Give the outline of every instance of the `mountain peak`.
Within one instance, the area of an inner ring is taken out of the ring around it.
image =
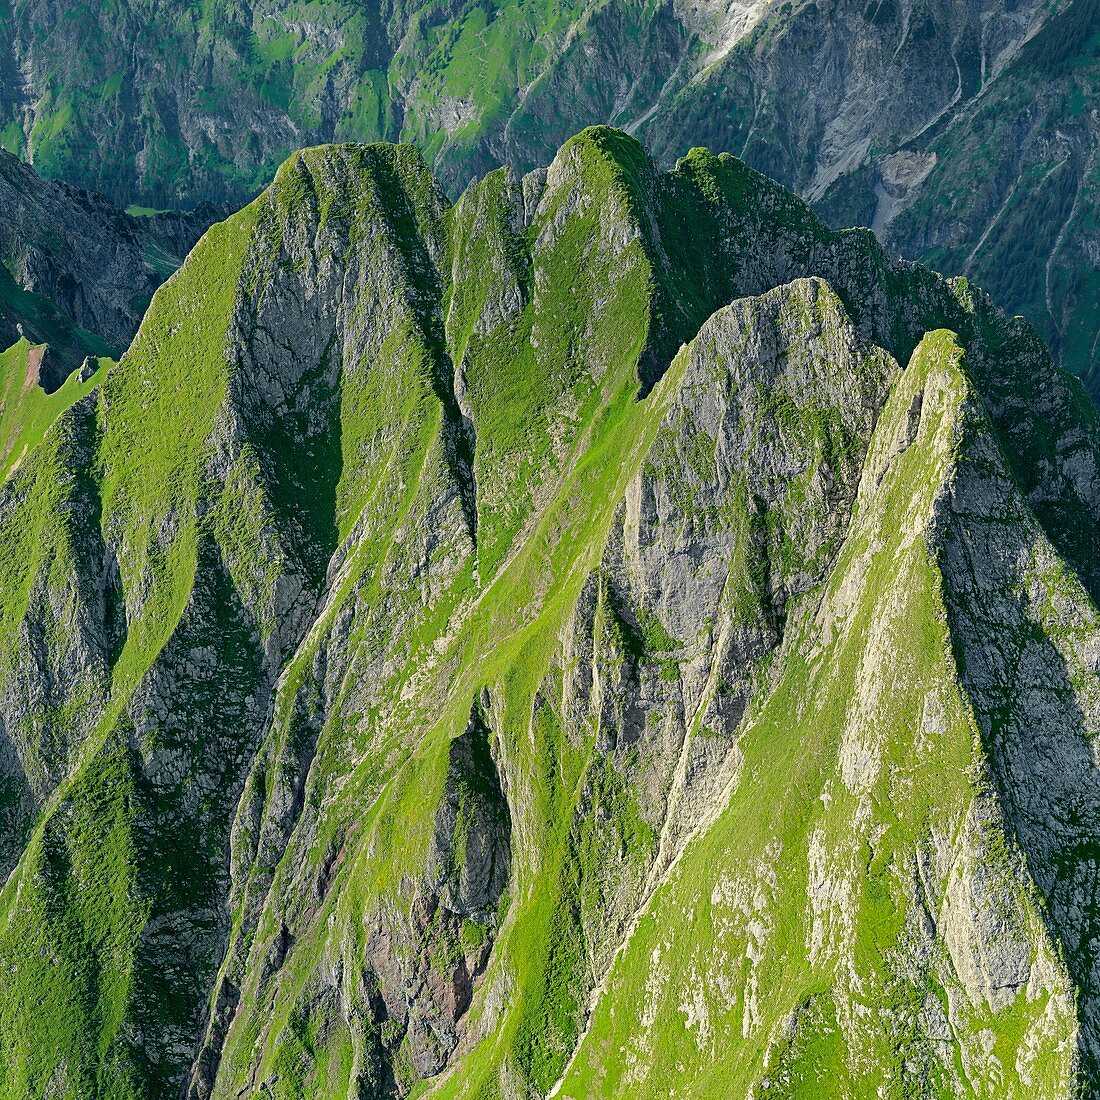
[[[934,1085],[943,1094],[1066,1095],[1099,1079],[1092,948],[1075,914],[1092,905],[1096,783],[1100,435],[1095,414],[1024,323],[1005,320],[976,288],[888,257],[868,233],[832,233],[797,199],[735,159],[695,150],[663,174],[628,134],[598,126],[565,143],[543,178],[492,172],[451,205],[409,146],[338,144],[293,155],[259,199],[209,232],[156,295],[130,351],[43,417],[0,493],[0,703],[6,884],[0,899],[0,1094],[87,1097],[513,1096],[818,1095],[867,1095]]]

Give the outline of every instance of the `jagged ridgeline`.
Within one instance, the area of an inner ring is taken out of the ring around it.
[[[973,287],[885,257],[868,231],[830,232],[793,196],[732,158],[695,150],[663,176],[630,137],[598,128],[569,141],[545,172],[489,175],[451,206],[411,147],[329,146],[294,155],[260,199],[208,234],[156,297],[129,353],[80,388],[50,427],[32,432],[0,499],[0,759],[3,771],[0,919],[0,1098],[99,1098],[650,1097],[1066,1096],[1100,1087],[1100,780],[1094,739],[1100,734],[1100,435],[1092,406],[1022,321],[1005,319]]]

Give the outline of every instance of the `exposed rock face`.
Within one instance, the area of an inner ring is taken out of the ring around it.
[[[664,175],[626,134],[598,127],[566,143],[545,172],[488,175],[452,206],[411,147],[339,145],[296,154],[257,201],[209,233],[154,301],[130,352],[30,448],[0,497],[0,744],[9,876],[0,901],[0,1095],[78,1097],[502,1096],[1070,1095],[1100,1082],[1094,877],[1100,570],[1100,437],[1092,405],[1023,321],[1007,321],[969,284],[887,258],[869,231],[829,232],[798,199],[734,159],[695,151]]]
[[[56,389],[87,355],[119,355],[131,341],[153,292],[179,265],[198,237],[215,221],[229,213],[226,208],[207,206],[197,211],[136,218],[122,212],[101,195],[62,183],[44,181],[15,157],[0,150],[0,343],[6,348],[24,335],[29,341],[51,345],[40,381],[49,392]]]
[[[345,0],[303,5],[286,0],[200,5],[67,5],[63,18],[44,0],[13,0],[4,22],[0,99],[5,147],[31,160],[43,174],[97,188],[118,202],[174,207],[212,198],[245,201],[267,183],[282,158],[302,144],[336,140],[409,140],[421,147],[451,194],[502,162],[520,175],[550,160],[558,145],[584,125],[610,122],[642,137],[667,165],[694,143],[729,151],[808,197],[834,225],[872,225],[893,252],[978,280],[1007,310],[1027,315],[1073,372],[1093,377],[1099,366],[1095,316],[1100,307],[1100,241],[1096,233],[1100,7],[1095,0],[832,0],[693,0],[645,6],[617,0],[599,4],[399,3],[370,8]]]
[[[453,915],[490,919],[508,883],[510,867],[510,817],[491,749],[484,715],[475,702],[467,731],[451,742],[444,793],[437,810],[434,835],[428,857],[426,874],[430,888]]]
[[[832,223],[872,225],[890,249],[945,271],[973,277],[1007,309],[1029,317],[1072,370],[1088,377],[1095,397],[1100,350],[1094,322],[1100,300],[1100,271],[1092,244],[1098,199],[1099,8],[1095,0],[1070,0],[1057,4],[982,2],[976,4],[884,2],[796,3],[778,6],[719,62],[688,83],[666,85],[660,103],[640,124],[636,132],[666,158],[678,154],[686,138],[736,153],[754,166],[804,194]]]

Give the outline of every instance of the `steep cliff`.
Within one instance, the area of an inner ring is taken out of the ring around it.
[[[675,156],[686,139],[731,151],[806,196],[829,222],[872,226],[889,249],[949,273],[973,277],[1005,308],[1031,320],[1071,370],[1086,376],[1093,396],[1100,392],[1100,356],[1095,319],[1100,312],[1100,249],[1096,231],[1100,191],[1100,2],[1072,0],[1058,4],[889,0],[822,4],[808,0],[779,5],[719,61],[686,84],[672,83],[636,130],[661,156]]]

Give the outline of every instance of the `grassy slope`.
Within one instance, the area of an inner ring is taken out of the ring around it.
[[[87,379],[82,381],[76,372],[68,378],[58,390],[47,394],[38,382],[38,375],[42,358],[48,353],[48,346],[31,344],[24,338],[0,355],[0,473],[6,478],[40,442],[49,426],[67,409],[98,386],[103,380],[111,365],[110,360],[101,359]]]
[[[609,508],[649,444],[656,413],[630,403],[636,369],[617,349],[600,390],[604,411],[580,417],[580,437],[590,452],[541,508],[515,556],[492,584],[439,662],[444,681],[433,688],[435,657],[416,675],[416,690],[375,704],[387,718],[368,717],[363,730],[371,741],[368,767],[340,793],[348,810],[382,793],[365,824],[330,824],[307,851],[293,842],[270,904],[272,914],[254,955],[254,968],[283,919],[298,942],[279,982],[251,1009],[257,1018],[231,1034],[222,1086],[229,1091],[248,1076],[247,1060],[258,1035],[268,1033],[259,1075],[273,1083],[293,1065],[287,1088],[342,1065],[349,1081],[363,1057],[364,1037],[330,1008],[319,1008],[318,969],[370,955],[370,943],[356,938],[350,946],[327,928],[348,929],[422,865],[436,796],[442,777],[445,741],[463,728],[470,698],[486,687],[496,703],[493,726],[500,731],[499,751],[509,764],[522,783],[520,831],[538,854],[530,865],[523,864],[487,985],[516,989],[514,1008],[503,1021],[490,1014],[484,1026],[496,1028],[491,1039],[469,1056],[444,1090],[493,1096],[503,1061],[539,1092],[554,1083],[580,1026],[585,988],[593,979],[581,914],[599,879],[598,846],[588,829],[593,790],[621,843],[644,870],[656,839],[639,814],[632,795],[601,787],[602,758],[588,735],[565,729],[550,701],[564,689],[555,655],[581,587],[606,538]],[[470,355],[470,394],[478,427],[479,567],[487,584],[497,557],[492,539],[502,520],[494,513],[496,479],[523,465],[533,448],[542,450],[539,412],[547,380],[522,387],[521,402],[538,402],[524,418],[493,420],[493,405],[478,405],[477,360]],[[463,201],[487,219],[496,251],[474,255],[470,283],[454,290],[477,296],[478,279],[510,252],[499,209],[504,179],[497,175]],[[348,843],[363,856],[348,855],[339,901],[304,910],[286,895],[301,894],[313,875],[302,859],[321,861],[329,844]],[[507,343],[499,333],[483,338],[497,365],[488,396],[508,395],[514,379],[531,377],[530,348]],[[393,772],[394,742],[411,729],[430,730],[408,762]],[[323,734],[312,782],[320,800],[328,775]],[[456,362],[470,349],[464,329],[452,316]],[[678,372],[674,367],[651,397],[660,408]],[[509,273],[522,289],[531,282],[520,255]],[[269,1015],[277,989],[282,988],[286,1015]],[[510,507],[524,509],[523,491],[502,497]],[[330,821],[340,822],[339,803],[325,807]],[[399,911],[412,904],[412,895],[401,887]],[[394,853],[380,867],[372,854],[382,850]],[[569,453],[567,446],[550,459],[551,469]],[[624,391],[615,397],[614,378],[623,378]],[[576,390],[568,393],[566,408],[575,409]],[[908,291],[898,286],[891,291],[901,302]],[[733,187],[745,186],[732,165]],[[400,1073],[415,1077],[407,1060]],[[617,169],[630,174],[630,158]],[[332,730],[347,736],[343,721]]]
[[[7,269],[0,265],[0,314],[4,315],[13,329],[17,323],[23,326],[24,338],[36,344],[48,344],[59,365],[71,371],[79,366],[84,357],[114,358],[118,356],[120,350],[112,347],[101,338],[74,325],[69,317],[50,300],[39,294],[23,290],[12,278]],[[62,379],[50,377],[42,380],[52,388]]]
[[[884,410],[866,466],[885,473],[880,484],[865,479],[857,506],[858,518],[827,584],[807,595],[789,639],[785,671],[744,726],[744,768],[718,823],[691,846],[647,908],[617,962],[580,1050],[561,1086],[560,1096],[865,1096],[884,1088],[899,1095],[1062,1096],[1072,1087],[1069,1054],[1059,1039],[1029,1052],[1025,1084],[1014,1076],[1014,1038],[1048,1014],[1073,1032],[1069,984],[1054,993],[1023,989],[993,1004],[961,994],[957,973],[967,965],[953,942],[924,953],[916,927],[922,905],[947,925],[945,891],[951,877],[992,875],[997,883],[991,904],[1034,945],[1033,966],[1051,965],[1052,951],[1019,853],[1006,841],[973,716],[959,688],[930,530],[937,495],[949,479],[971,389],[949,333],[926,337]],[[945,1067],[933,1054],[926,1006],[930,997],[950,1011],[958,1061]],[[968,1047],[982,1028],[990,1029],[1004,1076],[965,1072],[976,1056]],[[914,396],[925,398],[915,444],[890,460]]]
[[[450,737],[464,728],[472,697],[495,675],[518,681],[502,720],[520,730],[530,724],[529,702],[552,656],[558,631],[594,561],[625,477],[644,450],[636,419],[637,359],[645,331],[648,290],[646,257],[631,243],[617,266],[598,250],[601,267],[585,276],[608,291],[601,311],[592,311],[593,298],[574,297],[560,326],[548,327],[549,304],[568,301],[581,245],[599,232],[593,213],[622,201],[617,166],[592,142],[578,141],[563,159],[567,169],[560,195],[550,198],[542,225],[552,224],[560,208],[581,193],[581,211],[535,260],[535,301],[515,328],[541,327],[537,350],[522,338],[503,346],[500,334],[464,355],[478,430],[479,571],[483,589],[474,607],[460,612],[458,637],[439,655],[431,629],[447,637],[446,598],[412,639],[397,677],[372,694],[367,714],[348,714],[363,703],[341,700],[320,736],[306,800],[321,799],[329,783],[341,783],[341,799],[327,807],[321,835],[310,838],[310,862],[321,859],[331,838],[354,837],[342,881],[319,912],[299,913],[301,862],[288,856],[276,877],[268,921],[309,922],[278,985],[237,1016],[227,1050],[224,1080],[248,1074],[258,1035],[265,1035],[259,1073],[293,1093],[297,1079],[286,1067],[302,1059],[302,1017],[315,991],[314,968],[319,958],[363,954],[362,942],[330,942],[326,921],[330,913],[343,930],[362,924],[352,915],[377,908],[381,899],[405,909],[413,900],[399,884],[423,865],[437,795]],[[568,820],[588,753],[570,749],[550,727],[542,744],[509,746],[519,775],[540,775],[561,765],[566,771],[560,786],[531,792],[530,829],[544,830],[547,819]],[[331,1065],[352,1066],[364,1040],[325,1016],[321,1052],[306,1060],[307,1076]],[[575,1030],[563,984],[532,995],[524,1028],[537,1036],[548,1010],[560,1017],[563,1048]],[[549,949],[553,894],[546,894],[526,921],[525,969]],[[369,622],[378,593],[356,589],[351,577],[334,601],[333,617],[344,602]],[[539,472],[542,492],[504,494],[496,479],[515,469]],[[519,417],[500,398],[518,390],[531,408]],[[355,769],[343,780],[349,732],[359,744]],[[462,268],[478,274],[494,257],[475,253]],[[352,570],[362,570],[372,559],[369,545],[357,550]],[[520,524],[525,533],[505,563],[497,546],[511,544]],[[308,643],[293,667],[313,666],[316,648]],[[560,867],[527,872],[544,883],[562,874]],[[379,844],[394,854],[383,865],[367,860]],[[569,853],[565,836],[548,857],[559,864]],[[260,945],[277,930],[270,922],[257,933]],[[549,1081],[554,1062],[530,1070]],[[452,301],[451,326],[460,327],[460,304]],[[591,311],[570,325],[569,309]],[[624,323],[636,328],[637,338],[624,340]],[[283,1008],[272,1012],[269,999],[280,994]],[[404,681],[419,664],[413,692]],[[292,672],[287,695],[298,688],[298,674]],[[559,408],[567,410],[564,424],[552,422]],[[603,373],[598,386],[592,376],[594,364]],[[559,446],[546,446],[551,427]],[[355,662],[345,680],[356,683]],[[410,745],[408,730],[423,729]],[[482,186],[499,186],[499,175]]]
[[[222,879],[218,872],[235,800],[221,796],[242,782],[250,761],[248,733],[258,733],[260,692],[270,692],[263,661],[284,625],[273,605],[288,578],[317,586],[314,548],[326,544],[326,519],[312,508],[313,484],[296,484],[301,447],[318,443],[307,434],[284,439],[240,395],[252,388],[229,344],[241,295],[262,299],[299,274],[286,239],[324,211],[343,223],[333,204],[354,195],[356,224],[340,238],[349,250],[408,196],[429,208],[438,193],[412,150],[358,149],[352,175],[324,181],[332,166],[323,150],[288,164],[269,196],[210,232],[182,269],[156,297],[136,342],[97,395],[103,429],[77,475],[94,477],[103,515],[94,520],[116,552],[129,629],[108,670],[110,696],[99,709],[77,706],[76,720],[95,722],[70,773],[53,792],[3,902],[11,951],[22,957],[5,986],[6,1014],[0,1024],[13,1051],[0,1076],[5,1096],[35,1095],[62,1054],[74,1095],[142,1096],[181,1070],[130,1038],[131,1025],[150,1034],[197,1027],[191,984],[208,984],[209,958],[179,937],[157,938],[152,927],[186,914],[200,929],[215,921]],[[404,285],[409,305],[390,314],[389,362],[350,363],[342,390],[347,476],[333,494],[342,536],[357,526],[366,559],[373,549],[360,522],[376,498],[396,504],[396,514],[380,515],[376,546],[391,543],[396,523],[429,481],[446,475],[440,439],[441,410],[433,380],[431,334],[417,331],[415,286]],[[23,515],[48,488],[53,437],[63,429],[64,417],[12,484],[10,504]],[[30,1004],[55,1003],[60,1010],[34,1038],[20,1040],[14,1030]],[[50,560],[51,540],[40,539],[32,554],[8,558],[21,586]],[[156,693],[190,682],[174,722],[156,714]],[[91,866],[112,866],[114,880],[95,885],[96,904],[80,907]],[[425,224],[391,228],[390,246],[418,240],[433,231]],[[48,977],[38,974],[27,953],[43,950],[57,959]],[[211,655],[224,684],[194,674]],[[165,755],[184,754],[183,772],[158,768]],[[382,437],[391,442],[366,466],[362,458]],[[234,419],[244,437],[225,436]],[[395,379],[402,370],[409,382],[405,393]],[[201,641],[213,629],[212,649]]]
[[[194,508],[199,473],[197,457],[217,404],[217,365],[222,361],[215,301],[226,293],[220,278],[234,265],[233,237],[247,214],[235,226],[218,230],[174,282],[175,291],[160,294],[133,349],[94,397],[102,408],[129,409],[129,430],[114,416],[83,454],[71,455],[69,477],[91,481],[97,513],[82,515],[85,527],[67,534],[72,557],[86,556],[101,526],[117,525],[123,590],[147,609],[101,674],[90,701],[69,715],[71,726],[87,731],[78,755],[61,771],[21,863],[0,902],[13,958],[49,954],[54,961],[47,973],[17,963],[5,983],[2,1028],[10,1053],[0,1077],[5,1096],[40,1094],[61,1050],[76,1088],[118,1096],[138,1095],[140,1077],[130,1044],[119,1037],[131,996],[143,996],[133,959],[157,892],[158,862],[164,858],[159,845],[137,840],[150,813],[150,789],[143,789],[137,747],[127,739],[134,726],[125,709],[135,687],[179,625],[194,584],[196,541]],[[58,437],[69,430],[69,413],[46,433],[46,441],[9,483],[9,502],[23,498],[23,515],[33,506],[45,531],[30,543],[28,557],[9,566],[30,578],[52,568],[57,517],[48,510],[50,469]],[[172,511],[179,517],[178,535],[166,546],[158,545],[156,529]],[[20,1020],[38,1013],[43,1031],[30,1043],[19,1037]],[[169,412],[181,387],[187,387],[188,411]],[[161,987],[159,1008],[169,1017],[172,989]],[[175,356],[163,345],[167,332],[181,337]],[[227,637],[220,648],[226,660],[234,640]],[[180,371],[186,362],[202,364],[203,370]],[[201,891],[198,867],[192,885]]]

